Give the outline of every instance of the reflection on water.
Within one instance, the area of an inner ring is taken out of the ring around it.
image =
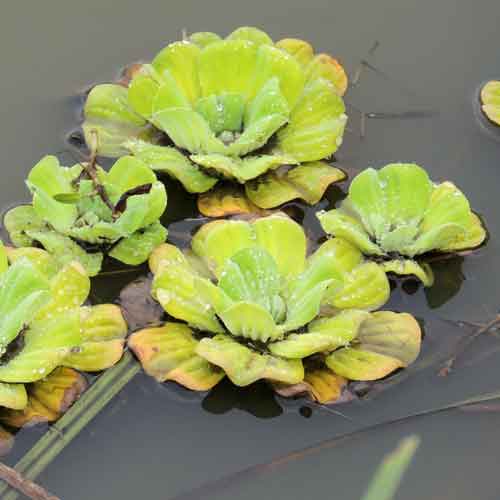
[[[432,270],[435,277],[435,283],[432,287],[425,289],[425,294],[430,308],[436,309],[444,305],[458,293],[465,279],[462,269],[464,258],[458,256],[453,258],[441,261],[437,261],[431,264]]]
[[[258,418],[271,418],[280,416],[283,412],[283,410],[276,400],[273,392],[267,384],[263,383],[256,383],[248,387],[242,388],[237,387],[231,384],[226,378],[207,394],[202,403],[203,409],[212,414],[223,414],[235,409],[243,410]]]

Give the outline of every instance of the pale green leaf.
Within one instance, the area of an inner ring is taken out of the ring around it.
[[[283,152],[291,155],[301,162],[321,160],[332,155],[341,144],[347,118],[343,101],[336,93],[335,87],[325,79],[317,79],[307,85],[296,106],[292,109],[288,125],[278,132],[278,148]]]
[[[281,289],[281,280],[276,263],[269,253],[259,247],[249,247],[241,250],[232,256],[225,264],[220,277],[218,285],[234,302],[247,301],[255,303],[265,308],[277,322],[284,309],[278,305],[283,303],[278,296]]]
[[[200,95],[200,88],[197,69],[198,60],[200,53],[199,47],[193,43],[185,42],[175,42],[166,47],[156,55],[151,64],[159,74],[163,74],[165,70],[168,70],[191,103],[194,103]]]
[[[299,62],[292,56],[278,48],[268,45],[260,45],[257,52],[254,77],[251,83],[249,98],[252,98],[257,95],[262,88],[270,79],[275,78],[279,80],[281,91],[288,103],[291,110],[294,107],[304,87],[305,79],[304,73]]]
[[[270,312],[262,306],[255,303],[242,301],[232,305],[227,309],[218,314],[229,332],[235,336],[241,337],[255,341],[266,342],[270,340],[274,340],[281,336],[281,332],[277,327]]]
[[[388,301],[390,294],[390,289],[389,282],[383,268],[374,262],[366,262],[357,266],[350,272],[345,274],[343,278],[343,285],[339,288],[332,288],[328,291],[325,302],[336,309],[351,309],[374,310],[382,306]]]
[[[240,94],[232,93],[225,93],[216,95],[214,94],[199,99],[196,103],[195,107],[196,111],[202,115],[209,125],[211,130],[217,135],[225,131],[231,131],[238,132],[241,130],[245,105],[244,99]]]
[[[31,324],[24,337],[24,347],[16,356],[6,363],[0,366],[0,381],[7,382],[18,382],[27,383],[42,379],[63,362],[64,358],[70,354],[72,350],[79,347],[81,343],[79,316],[79,310],[75,309],[58,316]]]
[[[211,271],[219,276],[226,261],[236,253],[241,250],[255,245],[255,237],[252,225],[243,221],[227,220],[225,221],[213,221],[202,226],[193,237],[191,245],[195,254],[204,259]],[[271,255],[276,256],[270,251]]]
[[[217,183],[217,179],[206,174],[197,166],[188,160],[188,158],[174,148],[153,145],[142,141],[129,141],[125,145],[130,151],[155,171],[165,173],[181,182],[183,186],[188,192],[195,193],[199,193],[206,192]]]
[[[288,217],[279,214],[269,216],[256,219],[253,223],[257,243],[269,253],[277,263],[280,274],[286,278],[290,278],[301,273],[304,268],[307,245],[306,237],[301,226]]]
[[[197,354],[223,369],[231,381],[238,386],[246,386],[260,379],[267,379],[292,384],[300,382],[305,375],[301,360],[287,360],[277,357],[259,353],[241,344],[227,335],[218,335],[212,338],[203,338],[196,347]]]
[[[38,217],[33,208],[32,205],[20,205],[9,210],[6,214],[3,221],[5,228],[9,234],[10,239],[15,246],[31,246],[33,243],[33,239],[26,234],[27,231],[39,231],[47,228],[41,217]]]
[[[192,153],[224,153],[227,147],[216,137],[203,117],[194,110],[186,108],[170,108],[153,114],[153,120],[156,125],[167,134],[177,147],[187,150]]]
[[[35,267],[28,259],[24,258],[15,262],[0,278],[0,348],[3,352],[6,346],[18,335],[24,326],[30,323],[39,311],[50,299],[50,293],[49,282]]]
[[[54,231],[26,231],[30,238],[38,242],[62,265],[75,261],[79,262],[85,269],[89,276],[95,276],[100,271],[103,258],[102,252],[91,253],[86,251],[68,236],[61,235]]]
[[[263,31],[257,28],[244,26],[245,27],[240,27],[233,31],[226,39],[231,40],[239,39],[240,40],[247,40],[258,45],[266,44],[264,45],[273,45],[273,42],[269,35]]]
[[[386,273],[392,272],[398,275],[412,275],[419,279],[425,287],[429,287],[433,285],[434,281],[434,275],[430,266],[424,262],[420,263],[414,260],[392,260],[381,263],[381,264]]]
[[[236,39],[211,43],[202,50],[198,62],[198,71],[202,94],[205,97],[212,95],[218,95],[224,92],[238,93],[247,99],[250,87],[256,67],[257,45],[246,40]]]
[[[109,252],[109,256],[128,265],[138,265],[148,260],[151,253],[154,249],[165,241],[167,237],[167,230],[158,221],[148,226],[119,241]]]

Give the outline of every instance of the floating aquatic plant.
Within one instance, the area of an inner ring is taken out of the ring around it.
[[[32,204],[15,207],[6,214],[4,223],[12,241],[17,247],[41,246],[53,255],[61,265],[74,261],[79,261],[91,277],[100,271],[104,255],[108,255],[128,265],[137,265],[146,261],[154,248],[165,241],[167,232],[158,220],[166,208],[167,196],[164,185],[158,181],[154,172],[139,159],[129,156],[119,158],[108,173],[95,164],[95,160],[70,167],[62,167],[56,157],[46,156],[32,169],[27,179],[27,184],[33,196]]]
[[[179,180],[189,192],[200,193],[208,191],[223,177],[243,184],[258,178],[245,187],[252,203],[267,208],[300,196],[310,203],[318,202],[328,185],[345,177],[344,173],[320,161],[331,156],[340,145],[347,117],[342,97],[347,87],[347,76],[341,65],[328,54],[315,54],[309,43],[296,39],[284,39],[274,43],[267,34],[255,28],[244,27],[236,30],[224,39],[213,33],[195,33],[187,40],[170,44],[157,54],[151,63],[136,67],[127,88],[120,84],[97,85],[90,92],[85,104],[83,129],[88,142],[92,134],[98,134],[98,154],[115,157],[130,152],[157,171],[163,172]],[[271,172],[281,167],[279,175]],[[163,145],[169,140],[173,146]]]
[[[127,326],[118,307],[110,304],[94,306],[83,306],[90,291],[90,280],[81,265],[74,261],[61,268],[53,257],[45,251],[37,248],[6,249],[0,246],[0,407],[9,408],[11,413],[0,414],[0,418],[12,426],[22,425],[37,419],[52,420],[67,407],[68,399],[75,399],[68,394],[78,394],[83,390],[81,381],[75,371],[59,369],[63,367],[92,372],[105,369],[115,364],[122,356]],[[41,406],[45,406],[46,412],[41,411]]]
[[[235,385],[245,386],[263,378],[287,386],[310,381],[319,367],[335,374],[336,379],[374,380],[411,363],[418,355],[421,335],[418,323],[409,315],[385,311],[370,313],[388,301],[389,286],[385,271],[374,262],[366,262],[357,247],[341,239],[330,239],[307,258],[307,241],[302,227],[281,213],[252,220],[218,220],[203,225],[193,237],[191,250],[184,252],[167,243],[159,247],[150,256],[150,266],[154,276],[152,294],[170,316],[183,322],[168,322],[164,326],[142,330],[130,336],[129,345],[139,358],[146,372],[161,381],[173,380],[193,390],[207,390],[215,386],[226,374]]]
[[[365,254],[381,262],[386,271],[406,275],[413,274],[426,285],[431,285],[433,280],[432,271],[426,262],[417,262],[416,258],[429,252],[454,252],[479,246],[485,240],[486,232],[478,216],[471,211],[467,198],[454,184],[448,181],[436,184],[430,180],[425,170],[414,164],[390,164],[377,171],[372,168],[366,169],[353,179],[347,197],[338,209],[318,213],[318,217],[324,230],[330,234],[350,242]]]
[[[480,96],[481,100],[481,106],[484,113],[488,118],[489,120],[498,125],[500,125],[500,81],[490,81],[485,84],[481,90]]]

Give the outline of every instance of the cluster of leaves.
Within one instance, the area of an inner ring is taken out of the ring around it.
[[[55,258],[43,250],[35,248],[6,248],[1,244],[0,249],[0,407],[4,408],[0,414],[0,420],[12,427],[19,427],[29,423],[55,420],[84,389],[86,384],[83,378],[75,369],[91,372],[103,370],[115,364],[122,356],[127,327],[119,308],[113,305],[83,306],[90,291],[90,280],[80,264],[74,261],[61,267]]]
[[[161,381],[173,380],[194,390],[206,390],[215,386],[226,374],[235,385],[244,386],[263,378],[272,381],[280,392],[310,392],[319,400],[335,400],[348,380],[375,380],[413,362],[419,353],[421,337],[419,325],[412,316],[385,311],[370,313],[387,302],[390,291],[386,274],[379,264],[365,261],[361,252],[347,241],[335,238],[324,243],[312,254],[307,257],[307,241],[302,227],[281,213],[249,221],[219,220],[204,224],[193,238],[191,251],[183,252],[168,243],[159,247],[151,254],[150,265],[154,277],[152,294],[168,314],[183,323],[170,322],[159,328],[150,328],[134,333],[129,339],[129,344],[143,364],[145,371]],[[327,389],[321,387],[328,378]]]
[[[471,211],[467,197],[452,183],[447,181],[439,184],[432,183],[425,170],[414,164],[390,164],[378,170],[367,168],[352,180],[347,198],[343,200],[339,208],[317,214],[323,228],[327,233],[350,242],[366,255],[378,260],[387,272],[416,275],[426,286],[432,285],[433,279],[431,268],[424,262],[418,262],[415,258],[431,252],[454,252],[479,246],[486,239],[486,232],[478,216]]]
[[[101,269],[104,253],[128,265],[137,265],[147,260],[153,248],[165,241],[168,231],[158,222],[166,207],[167,197],[164,185],[158,181],[153,171],[139,159],[129,156],[120,158],[107,173],[92,161],[66,168],[60,165],[56,157],[46,156],[32,169],[27,179],[27,184],[33,196],[32,204],[15,207],[6,214],[4,223],[12,241],[17,247],[41,246],[53,255],[62,266],[76,260],[82,265],[90,276],[96,275]]]
[[[325,54],[315,55],[311,46],[303,40],[287,39],[274,43],[267,34],[255,28],[239,28],[224,39],[213,33],[195,33],[187,40],[168,45],[148,64],[137,65],[126,83],[94,86],[86,101],[83,129],[92,153],[90,161],[63,168],[55,157],[46,156],[31,171],[26,182],[33,196],[32,203],[9,210],[3,220],[16,249],[0,247],[0,405],[7,409],[0,417],[10,427],[56,419],[86,387],[85,379],[75,370],[94,371],[107,368],[121,358],[127,326],[118,307],[110,305],[83,307],[90,289],[89,277],[99,273],[105,254],[131,266],[148,260],[154,276],[152,296],[175,321],[133,333],[128,342],[147,372],[161,381],[173,380],[193,390],[211,390],[225,375],[238,387],[267,379],[279,394],[288,396],[306,393],[321,403],[340,399],[349,380],[367,381],[379,379],[414,362],[420,351],[421,329],[411,314],[377,310],[388,301],[390,290],[387,273],[415,276],[429,287],[435,277],[423,258],[431,252],[453,252],[481,245],[487,233],[462,192],[450,182],[434,184],[423,169],[413,164],[390,164],[378,171],[368,168],[352,180],[347,198],[335,209],[317,214],[324,231],[333,236],[310,253],[303,227],[281,213],[265,216],[266,210],[298,197],[313,205],[321,199],[329,185],[345,178],[345,173],[323,162],[341,145],[346,118],[342,97],[347,87],[347,76],[336,60]],[[187,252],[165,243],[167,230],[158,222],[167,205],[167,193],[154,171],[174,176],[190,193],[203,193],[198,200],[200,211],[213,217],[242,212],[261,216],[251,220],[218,220],[203,225],[194,236]],[[483,109],[495,118],[498,88],[492,81],[482,90]],[[96,164],[96,155],[119,157],[108,173]],[[213,189],[221,178],[245,185],[235,191],[234,186]]]
[[[94,86],[85,103],[83,129],[88,143],[93,133],[99,136],[98,151],[99,155],[115,157],[130,152],[156,170],[177,178],[190,193],[203,193],[212,188],[221,177],[245,184],[246,193],[253,203],[264,208],[274,207],[290,199],[300,197],[311,203],[317,203],[330,183],[343,179],[346,174],[319,160],[330,157],[340,146],[347,117],[342,97],[347,87],[347,76],[341,65],[328,54],[316,54],[309,43],[296,39],[284,39],[274,43],[268,35],[259,29],[244,27],[236,30],[223,40],[214,33],[195,33],[186,40],[170,44],[158,53],[151,63],[135,67],[132,78],[126,87],[120,84],[105,84]],[[168,139],[173,146],[160,145]]]

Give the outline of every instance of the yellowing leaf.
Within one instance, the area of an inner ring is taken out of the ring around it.
[[[129,346],[139,359],[146,372],[161,382],[172,380],[192,390],[205,391],[215,386],[224,376],[224,372],[196,354],[196,347],[198,343],[193,336],[192,332],[187,326],[176,323],[166,323],[163,327],[141,330],[131,335],[128,341]]]
[[[87,383],[85,378],[76,371],[69,368],[59,367],[45,378],[28,386],[28,405],[22,410],[6,410],[0,413],[0,420],[11,427],[19,428],[26,426],[31,426],[41,422],[52,422],[58,419],[80,396],[87,389]]]

